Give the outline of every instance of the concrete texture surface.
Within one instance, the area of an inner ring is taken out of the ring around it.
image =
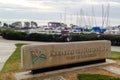
[[[40,42],[28,41],[24,41],[10,40],[6,40],[1,37],[0,38],[0,71],[1,71],[5,63],[11,55],[15,50],[16,49],[15,44],[17,43],[21,43],[34,44],[43,44],[48,42]],[[119,51],[120,53],[120,47],[115,46],[111,46],[111,50],[114,51]]]

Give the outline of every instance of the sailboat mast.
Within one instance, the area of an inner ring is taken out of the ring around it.
[[[92,6],[93,17],[95,22],[96,27],[97,25],[97,23],[94,10],[94,7]]]
[[[85,12],[83,10],[83,15],[84,27],[86,25],[86,21]]]
[[[90,14],[89,16],[86,8],[86,13],[88,21],[89,26],[91,27],[91,25]]]
[[[69,24],[73,24],[72,18],[73,16],[71,13],[71,22],[70,20],[71,23]]]
[[[60,13],[60,21],[62,24],[62,13]]]
[[[108,28],[109,24],[109,14],[110,4],[108,4],[107,11],[107,21],[106,25]]]
[[[80,17],[81,15],[80,20],[81,26],[83,26],[83,16],[82,18],[83,15],[82,14],[83,10],[81,8],[80,13]]]
[[[93,8],[91,8],[91,26],[94,26],[93,23],[94,25],[93,20]]]
[[[78,13],[77,11],[76,18],[76,24],[78,27]]]
[[[65,7],[64,19],[64,23],[66,24],[66,9]]]
[[[103,29],[104,23],[104,5],[102,5],[102,24],[101,28]]]

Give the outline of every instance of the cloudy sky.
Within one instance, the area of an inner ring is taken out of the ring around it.
[[[107,18],[102,18],[102,13],[104,17],[110,16],[108,18],[109,25],[119,25],[120,23],[120,0],[0,0],[0,20],[3,22],[23,21],[31,21],[33,20],[39,22],[39,24],[42,24],[44,22],[53,21],[57,22],[59,21],[64,22],[68,24],[72,23],[74,24],[83,25],[87,24],[88,25],[102,25],[103,21],[107,26]],[[109,15],[107,14],[108,10],[109,11]],[[107,6],[110,5],[110,7]],[[66,17],[65,15],[66,13]]]

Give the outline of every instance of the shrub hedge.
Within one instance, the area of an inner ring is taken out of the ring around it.
[[[73,34],[71,35],[72,39],[71,41],[86,41],[95,40],[99,40],[99,38],[97,34],[93,33],[89,34]]]
[[[13,40],[25,40],[27,35],[26,33],[22,32],[17,32],[13,30],[3,30],[1,31],[3,38]]]
[[[44,34],[34,33],[28,34],[24,32],[17,32],[13,30],[1,30],[1,31],[3,38],[7,39],[16,40],[24,40],[37,41],[52,42],[67,42],[68,40],[73,41],[83,41],[98,40],[110,40],[112,45],[120,46],[120,35],[109,35],[101,34],[103,35],[98,35],[94,33],[88,34],[77,34],[63,35],[53,34],[55,35],[51,34]]]
[[[48,34],[42,34],[34,33],[30,33],[32,34],[28,34],[26,37],[26,40],[35,41],[44,41],[47,42],[45,41],[50,42],[52,41],[52,35]]]
[[[120,46],[120,35],[104,35],[106,34],[102,35],[99,37],[101,40],[110,40],[111,41],[111,45],[118,46]]]
[[[28,34],[24,32],[17,32],[13,30],[3,30],[2,33],[3,38],[7,39],[16,40],[23,40],[38,41],[53,42],[64,42],[68,41],[68,39],[71,41],[83,41],[94,40],[98,40],[97,34],[75,34],[67,35],[63,35],[53,34],[55,35],[51,34],[44,34],[34,33]]]

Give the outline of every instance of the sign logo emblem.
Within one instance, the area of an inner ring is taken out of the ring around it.
[[[32,53],[32,62],[35,63],[40,60],[45,60],[46,58],[45,54],[41,54],[33,52]]]

